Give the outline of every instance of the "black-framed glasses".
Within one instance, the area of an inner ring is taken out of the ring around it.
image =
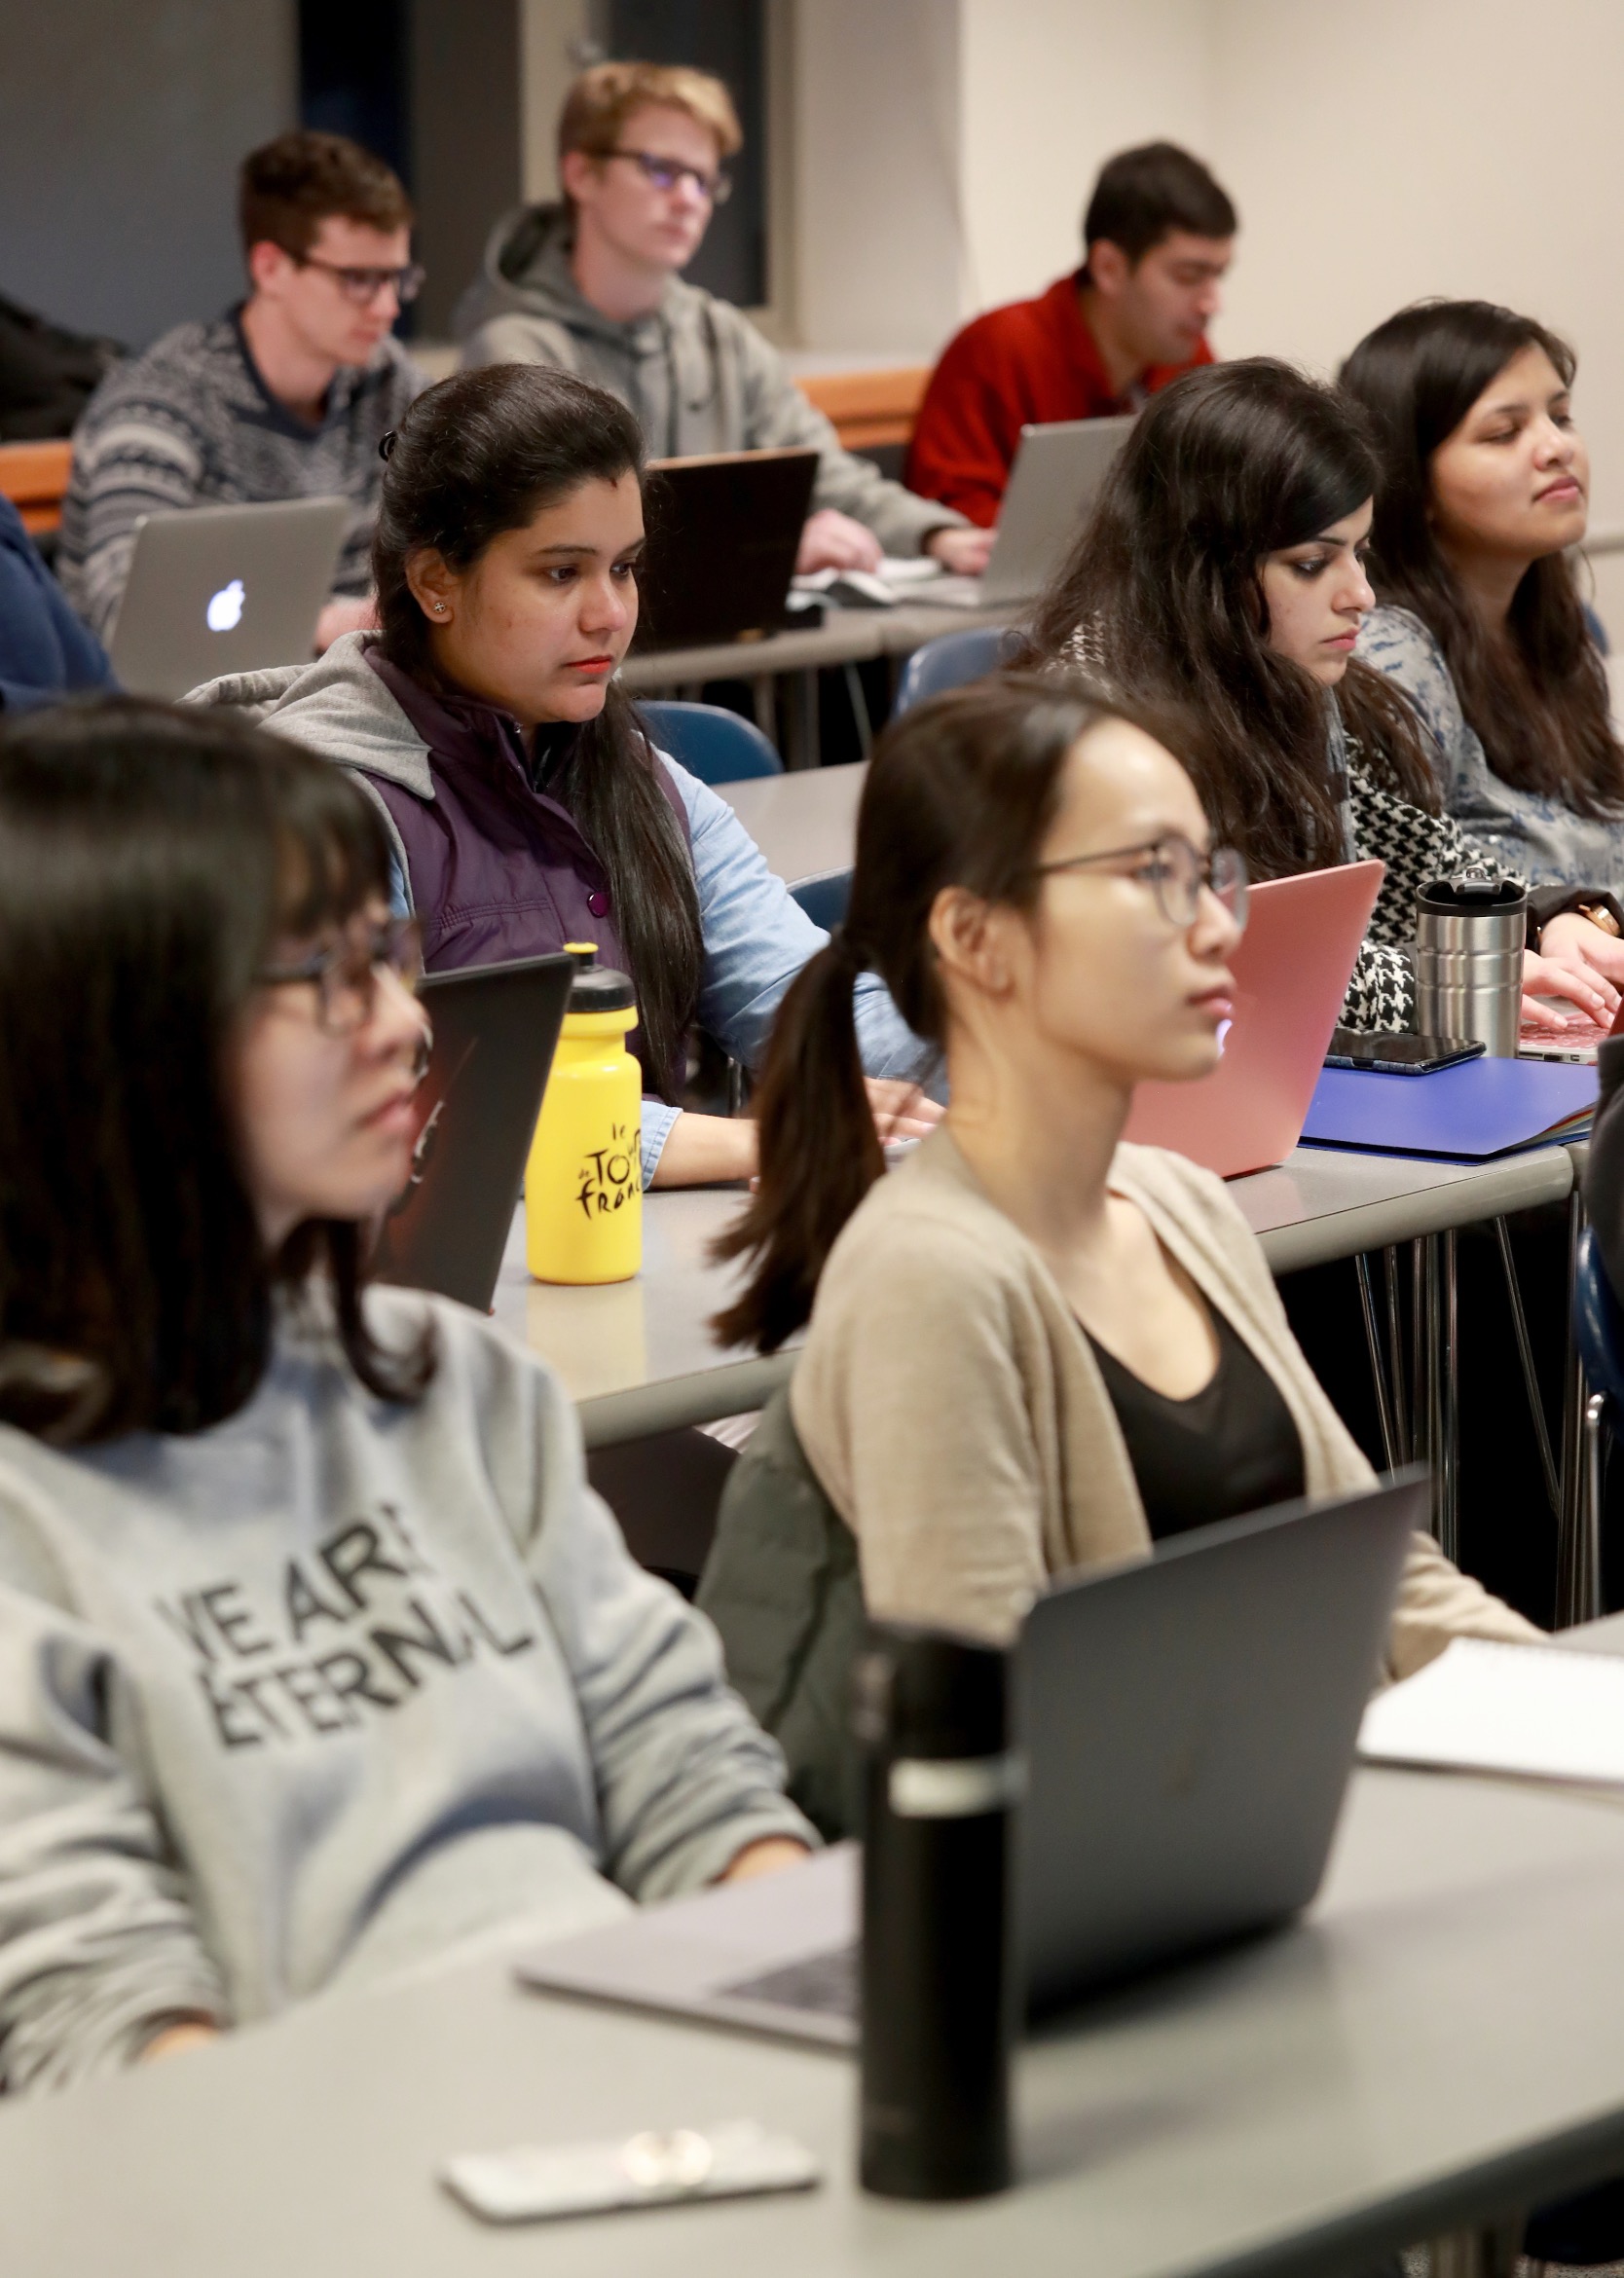
[[[1244,858],[1237,849],[1221,845],[1205,855],[1182,834],[1169,833],[1149,842],[1036,864],[1035,875],[1044,876],[1117,862],[1136,862],[1138,866],[1126,874],[1152,888],[1162,914],[1171,926],[1183,931],[1197,922],[1202,891],[1210,891],[1239,927],[1244,927],[1247,911],[1247,873]]]
[[[415,992],[424,971],[421,927],[417,918],[401,917],[349,933],[298,963],[264,968],[256,977],[261,986],[314,984],[318,1024],[326,1033],[338,1036],[351,1034],[366,1025],[374,1013],[379,974],[388,970],[410,992]]]
[[[317,269],[337,279],[341,291],[347,299],[358,306],[369,306],[386,287],[392,288],[399,305],[403,307],[416,300],[425,279],[426,271],[421,264],[411,263],[401,267],[357,267],[335,264],[311,254],[294,253],[290,256],[298,266]]]
[[[726,203],[732,193],[732,178],[723,171],[709,174],[702,169],[657,154],[632,149],[614,149],[603,155],[629,161],[639,165],[646,178],[658,190],[670,192],[688,179],[714,208]]]

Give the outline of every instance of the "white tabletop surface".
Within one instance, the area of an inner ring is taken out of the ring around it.
[[[580,1408],[587,1445],[602,1446],[758,1407],[791,1373],[794,1346],[769,1359],[717,1348],[707,1324],[736,1287],[738,1269],[709,1264],[708,1245],[743,1206],[737,1188],[652,1193],[644,1198],[645,1262],[633,1281],[584,1290],[533,1283],[524,1265],[522,1207],[496,1292],[495,1316],[556,1367]],[[1555,1147],[1528,1151],[1483,1166],[1299,1147],[1280,1168],[1234,1181],[1231,1191],[1259,1236],[1273,1270],[1282,1272],[1568,1195],[1574,1176],[1569,1151]]]
[[[867,769],[864,761],[847,765],[812,768],[716,786],[720,796],[730,805],[764,856],[770,868],[788,883],[852,866],[858,807]]]
[[[1010,604],[982,609],[931,606],[924,601],[869,609],[830,607],[821,626],[770,635],[766,638],[681,649],[633,651],[620,669],[624,684],[634,692],[646,693],[714,679],[746,679],[876,657],[904,655],[941,634],[974,626],[1014,622],[1019,610]]]
[[[281,2020],[120,2078],[0,2110],[0,2264],[9,2278],[481,2278],[524,2270],[560,2278],[1153,2278],[1337,2271],[1405,2242],[1499,2216],[1624,2166],[1624,1810],[1615,1804],[1469,1778],[1370,1771],[1356,1776],[1326,1886],[1305,1925],[1237,1953],[1150,1981],[1050,2029],[1018,2062],[1018,2187],[974,2205],[918,2207],[866,2200],[853,2186],[855,2068],[848,2058],[520,1992],[496,1959],[386,1991],[312,2002]],[[492,2230],[467,2216],[435,2182],[447,2155],[750,2116],[786,2130],[814,2150],[830,2180],[812,2194]]]

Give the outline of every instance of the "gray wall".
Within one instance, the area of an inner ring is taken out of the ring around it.
[[[242,277],[234,218],[236,166],[244,152],[295,121],[296,39],[294,0],[2,0],[0,20],[0,291],[76,328],[105,332],[139,347],[185,317],[214,313],[239,296]]]
[[[428,273],[419,309],[419,332],[427,337],[448,337],[454,304],[478,272],[488,235],[498,215],[521,199],[519,18],[517,0],[417,0],[411,11],[411,92],[415,201],[420,216],[417,250]]]

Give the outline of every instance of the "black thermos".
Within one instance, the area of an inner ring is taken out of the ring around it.
[[[997,2191],[1012,2182],[1009,2088],[1015,1994],[1012,1889],[1019,1761],[1012,1751],[1010,1657],[1002,1651],[939,1633],[876,1625],[856,1670],[854,1715],[865,1779],[861,2009],[861,2181],[868,2191],[910,2199],[962,2199]]]

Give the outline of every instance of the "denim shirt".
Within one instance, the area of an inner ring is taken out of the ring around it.
[[[1583,887],[1617,893],[1624,889],[1624,816],[1598,820],[1578,814],[1560,798],[1511,786],[1494,771],[1479,736],[1466,719],[1441,645],[1419,617],[1398,606],[1383,605],[1366,616],[1359,634],[1356,655],[1398,682],[1427,729],[1444,808],[1499,865],[1534,886]]]
[[[726,801],[662,753],[659,758],[683,799],[688,823],[704,943],[697,1023],[734,1058],[754,1069],[763,1054],[778,1007],[796,974],[829,938],[794,902]],[[904,1022],[879,976],[866,974],[855,983],[854,1008],[859,1049],[868,1076],[911,1079],[927,1077],[935,1065],[933,1052]],[[647,1187],[681,1110],[647,1095],[643,1101],[642,1155],[644,1185]],[[411,908],[404,874],[396,863],[391,876],[391,900],[397,915]]]

